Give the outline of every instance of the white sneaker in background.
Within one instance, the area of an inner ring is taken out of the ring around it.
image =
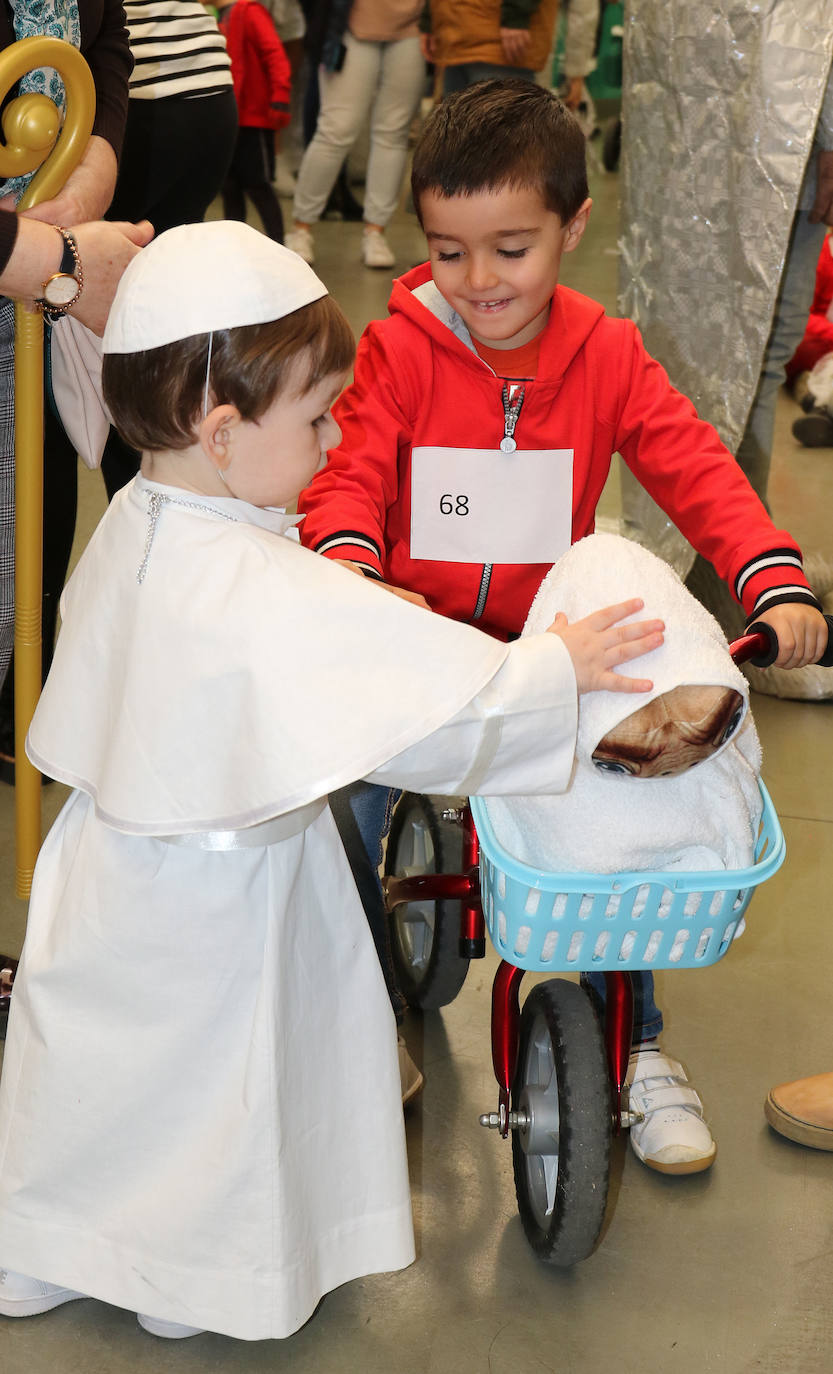
[[[630,1110],[640,1114],[643,1119],[630,1126],[630,1142],[635,1154],[648,1167],[664,1173],[685,1174],[700,1172],[710,1168],[716,1155],[716,1145],[703,1115],[703,1106],[697,1093],[690,1085],[681,1065],[664,1054],[656,1041],[636,1047],[632,1052],[627,1079]]]
[[[41,1314],[68,1302],[83,1298],[88,1295],[20,1274],[13,1271],[0,1270],[0,1315],[8,1317],[22,1317]]]
[[[365,228],[362,237],[362,260],[365,266],[371,268],[389,269],[395,265],[395,257],[382,232],[378,230]]]
[[[284,246],[294,252],[311,266],[314,262],[314,242],[312,234],[308,228],[298,227],[290,230],[284,235]]]

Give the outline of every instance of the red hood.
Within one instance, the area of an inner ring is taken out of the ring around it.
[[[564,286],[557,286],[550,318],[541,339],[539,371],[548,381],[557,384],[606,313],[599,303]],[[423,263],[394,280],[388,307],[391,315],[403,314],[441,346],[452,349],[458,357],[468,359],[473,366],[483,366],[477,357],[446,323],[412,293],[431,281],[430,263]],[[460,329],[466,328],[460,319]]]

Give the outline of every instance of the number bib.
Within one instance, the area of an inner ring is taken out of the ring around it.
[[[551,563],[570,548],[572,529],[572,484],[573,450],[519,450],[508,455],[497,449],[463,449],[425,446],[413,448],[411,483],[411,558],[454,563],[515,564]]]

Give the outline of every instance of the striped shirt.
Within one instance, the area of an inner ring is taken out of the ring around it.
[[[198,0],[126,0],[125,9],[131,50],[135,64],[129,87],[130,99],[152,100],[175,96],[208,95],[223,91],[232,84],[230,66],[224,38],[220,33],[214,15]]]

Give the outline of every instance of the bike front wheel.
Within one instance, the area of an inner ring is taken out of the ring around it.
[[[539,1258],[553,1266],[568,1267],[586,1258],[596,1245],[604,1217],[608,1190],[612,1125],[610,1090],[603,1035],[589,999],[581,987],[562,978],[537,985],[526,1001],[521,1015],[519,1057],[511,1104],[521,1123],[513,1132],[513,1163],[518,1206],[526,1237]]]

